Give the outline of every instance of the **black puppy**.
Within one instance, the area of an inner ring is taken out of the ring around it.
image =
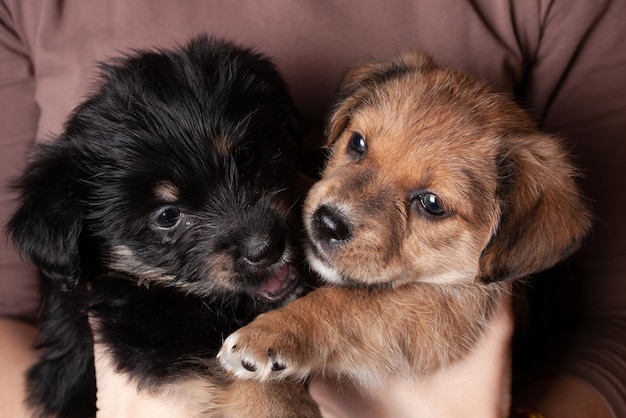
[[[95,416],[96,389],[91,322],[98,342],[104,343],[119,370],[129,374],[141,388],[162,389],[174,384],[196,392],[201,412],[210,416],[317,416],[316,409],[306,394],[290,384],[260,385],[234,381],[221,370],[214,358],[224,337],[262,312],[296,297],[305,288],[299,250],[300,221],[294,140],[299,139],[298,115],[282,79],[272,63],[259,54],[216,38],[200,37],[176,50],[140,51],[103,65],[101,85],[71,116],[60,139],[40,146],[16,186],[20,193],[20,205],[7,226],[18,249],[41,270],[40,346],[46,348],[42,358],[29,372],[30,403],[43,413],[71,417]]]

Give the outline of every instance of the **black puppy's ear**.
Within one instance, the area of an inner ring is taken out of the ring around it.
[[[68,290],[76,286],[80,274],[79,239],[82,228],[83,213],[78,195],[78,189],[75,176],[77,171],[65,146],[60,140],[53,144],[39,145],[37,152],[20,178],[14,183],[14,187],[19,193],[18,207],[7,225],[7,229],[13,240],[15,246],[22,255],[30,259],[39,268],[41,272],[64,290]]]
[[[495,234],[481,256],[479,278],[486,281],[494,281],[512,278],[522,278],[549,268],[561,261],[579,248],[592,225],[591,214],[575,183],[577,173],[561,143],[553,137],[538,134],[511,139],[500,156],[499,167],[500,186],[497,192],[501,207],[500,222]]]
[[[418,72],[436,67],[429,55],[418,53],[406,53],[389,60],[377,60],[365,61],[350,67],[341,80],[332,111],[327,121],[325,134],[328,146],[333,144],[347,126],[355,110],[363,103],[365,98],[373,94],[377,86],[390,79],[411,72]]]

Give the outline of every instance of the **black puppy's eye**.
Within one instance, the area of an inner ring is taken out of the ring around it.
[[[155,215],[153,219],[153,224],[159,228],[170,229],[178,225],[182,215],[182,213],[180,209],[174,206],[169,206],[160,209]]]
[[[237,149],[236,155],[237,163],[244,166],[252,164],[254,162],[255,156],[254,149],[246,147],[241,147]]]
[[[358,133],[359,132],[354,132],[350,138],[348,145],[348,151],[353,157],[357,159],[361,159],[367,150],[367,146],[366,141],[362,134]]]
[[[422,211],[431,216],[436,217],[440,217],[446,215],[446,211],[441,201],[437,195],[429,192],[421,192],[416,197],[417,204],[419,205],[418,210]]]

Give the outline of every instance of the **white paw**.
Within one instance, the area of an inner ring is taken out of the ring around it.
[[[242,332],[238,331],[229,336],[224,342],[222,347],[217,356],[222,367],[239,378],[252,379],[263,381],[277,380],[289,375],[289,368],[286,362],[279,358],[271,348],[255,347],[249,343],[249,339],[243,338]]]

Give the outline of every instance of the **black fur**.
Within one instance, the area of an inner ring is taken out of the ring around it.
[[[297,169],[293,141],[300,138],[298,114],[276,69],[264,56],[215,38],[200,37],[175,50],[138,51],[103,65],[100,87],[71,115],[60,138],[39,146],[22,177],[16,182],[21,204],[7,226],[17,248],[41,269],[40,346],[46,348],[42,360],[29,371],[30,402],[43,413],[71,417],[94,416],[96,391],[89,314],[97,328],[97,338],[107,345],[119,369],[132,375],[140,386],[157,386],[195,373],[218,374],[212,365],[223,338],[261,312],[280,304],[302,291],[299,257],[300,216],[295,183]],[[290,288],[276,290],[276,278],[288,271]]]

